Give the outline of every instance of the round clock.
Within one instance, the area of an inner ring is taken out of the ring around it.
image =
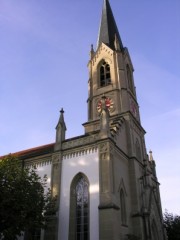
[[[114,103],[112,99],[108,97],[107,98],[106,96],[105,101],[106,106],[108,109],[110,113],[112,111],[114,107]],[[97,106],[97,111],[100,113],[102,109],[102,99],[98,101]]]

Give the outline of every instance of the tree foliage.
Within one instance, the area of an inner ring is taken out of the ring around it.
[[[45,176],[42,180],[33,168],[29,169],[23,167],[21,162],[15,157],[10,155],[0,160],[0,236],[7,240],[13,240],[17,239],[16,236],[20,235],[22,231],[31,232],[38,228],[44,228],[45,216],[42,214],[46,207],[47,203],[50,199],[50,193],[46,194],[44,189],[46,185],[47,178]]]
[[[180,240],[180,216],[176,215],[173,215],[173,213],[169,213],[168,211],[165,211],[164,216],[164,226],[166,230],[168,238],[168,240]]]

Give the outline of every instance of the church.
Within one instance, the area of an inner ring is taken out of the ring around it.
[[[51,216],[47,229],[42,231],[35,239],[48,240],[136,240],[165,240],[166,236],[164,230],[158,179],[156,173],[156,165],[151,151],[147,154],[144,137],[145,131],[141,125],[139,108],[133,74],[134,69],[128,49],[123,45],[109,1],[104,0],[98,37],[97,48],[95,49],[91,45],[90,58],[88,64],[89,73],[87,106],[88,110],[87,122],[83,123],[84,129],[83,135],[67,139],[65,118],[63,109],[61,109],[59,120],[57,124],[55,142],[50,144],[22,151],[15,154],[24,162],[25,166],[35,165],[39,174],[47,174],[52,191],[52,195],[58,197],[58,209],[55,215]]]

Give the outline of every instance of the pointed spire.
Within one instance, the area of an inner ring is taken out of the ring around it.
[[[66,126],[64,120],[64,112],[63,107],[60,111],[60,117],[58,123],[56,127],[56,131],[61,124],[61,128],[62,126],[66,131]]]
[[[66,140],[65,139],[65,133],[67,129],[66,126],[64,119],[64,112],[63,107],[60,112],[60,115],[58,123],[56,127],[56,137],[55,150],[59,150],[61,149],[61,145],[62,141]]]
[[[117,41],[119,45],[122,50],[123,46],[119,33],[114,17],[109,3],[109,0],[104,0],[103,8],[102,12],[101,21],[99,32],[97,47],[99,47],[99,46],[102,42],[106,44],[111,48],[114,50],[115,48],[115,37],[116,39],[116,44],[117,46]]]

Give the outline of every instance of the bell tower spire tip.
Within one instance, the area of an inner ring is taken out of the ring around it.
[[[117,41],[120,48],[123,48],[123,46],[118,29],[114,18],[112,10],[110,5],[109,0],[104,0],[103,5],[102,13],[101,17],[101,21],[100,25],[98,38],[97,47],[97,49],[102,42],[106,44],[111,48],[114,50],[115,48],[116,50],[115,41],[116,39],[116,44],[117,46]]]

